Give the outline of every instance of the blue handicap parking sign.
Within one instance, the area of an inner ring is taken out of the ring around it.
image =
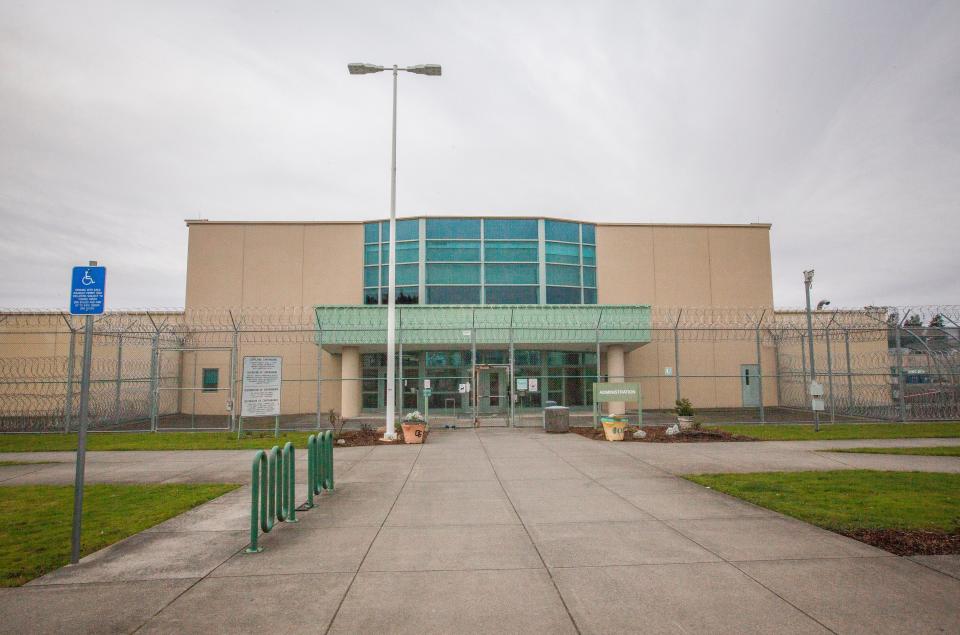
[[[104,310],[105,286],[106,268],[101,266],[80,266],[73,268],[70,301],[70,313],[76,315],[102,314]]]

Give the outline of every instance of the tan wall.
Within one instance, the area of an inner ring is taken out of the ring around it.
[[[741,226],[663,226],[597,225],[598,302],[612,304],[633,303],[650,304],[655,310],[666,307],[731,307],[772,308],[773,304],[769,235],[769,225]],[[714,342],[688,341],[681,337],[680,348],[681,395],[690,399],[696,406],[737,407],[742,405],[740,364],[756,364],[756,348],[754,339]],[[676,393],[676,378],[663,375],[666,367],[677,369],[672,333],[653,333],[653,342],[627,354],[626,373],[640,381],[646,408],[672,408]],[[761,361],[764,374],[772,373],[776,353],[771,346],[763,346]],[[772,382],[764,382],[763,403],[776,405],[776,389]]]
[[[189,225],[186,307],[300,307],[321,304],[357,304],[362,302],[363,247],[362,224],[356,223],[252,223],[242,224],[220,223],[194,223]]]
[[[359,223],[207,223],[189,223],[188,264],[186,306],[190,309],[236,307],[242,309],[269,307],[307,307],[319,304],[358,304],[362,302],[363,244],[363,225]],[[317,347],[311,341],[264,343],[241,341],[237,376],[239,380],[242,357],[249,355],[279,355],[283,357],[283,378],[281,410],[284,415],[316,412]],[[340,357],[323,351],[321,409],[340,411]],[[194,356],[207,358],[208,367],[220,367],[221,386],[229,383],[229,355],[203,352],[184,354],[185,384],[191,380]],[[226,393],[199,393],[196,405],[196,414],[226,414]],[[184,404],[184,412],[193,412],[193,394]],[[196,385],[200,382],[202,362],[198,361]]]

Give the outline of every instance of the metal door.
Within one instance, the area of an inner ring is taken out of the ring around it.
[[[505,369],[496,368],[492,369],[478,369],[478,408],[480,413],[485,414],[505,412],[509,407],[507,395],[507,374]]]
[[[760,395],[759,366],[755,364],[741,364],[740,376],[742,399],[742,403],[743,407],[759,407],[760,403]]]

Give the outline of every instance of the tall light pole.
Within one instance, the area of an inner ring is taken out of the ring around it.
[[[811,399],[811,406],[813,397],[812,390],[812,386],[816,379],[813,335],[810,290],[811,290],[814,274],[814,269],[804,271],[804,279],[806,299],[806,316],[809,348],[810,368],[810,381],[807,398]],[[815,431],[819,432],[820,426],[819,415],[819,411],[812,407],[813,415],[814,415]]]
[[[388,299],[387,340],[386,417],[384,440],[396,440],[395,419],[395,403],[396,363],[395,356],[396,344],[395,261],[396,237],[396,148],[397,126],[397,88],[398,72],[402,71],[431,76],[441,76],[441,65],[427,64],[404,67],[398,67],[395,63],[392,67],[393,79],[392,138],[391,149],[391,177],[388,264]],[[347,65],[351,75],[360,75],[380,72],[388,69],[382,66],[363,63],[351,63]]]

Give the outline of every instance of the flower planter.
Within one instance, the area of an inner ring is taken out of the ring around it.
[[[426,423],[404,423],[401,424],[403,432],[403,436],[405,444],[423,444],[426,434]]]
[[[677,416],[677,423],[681,431],[682,430],[689,430],[693,429],[694,425],[694,417],[690,416]]]
[[[625,430],[628,423],[626,419],[615,417],[602,417],[601,420],[603,427],[606,440],[611,441],[623,441]]]

